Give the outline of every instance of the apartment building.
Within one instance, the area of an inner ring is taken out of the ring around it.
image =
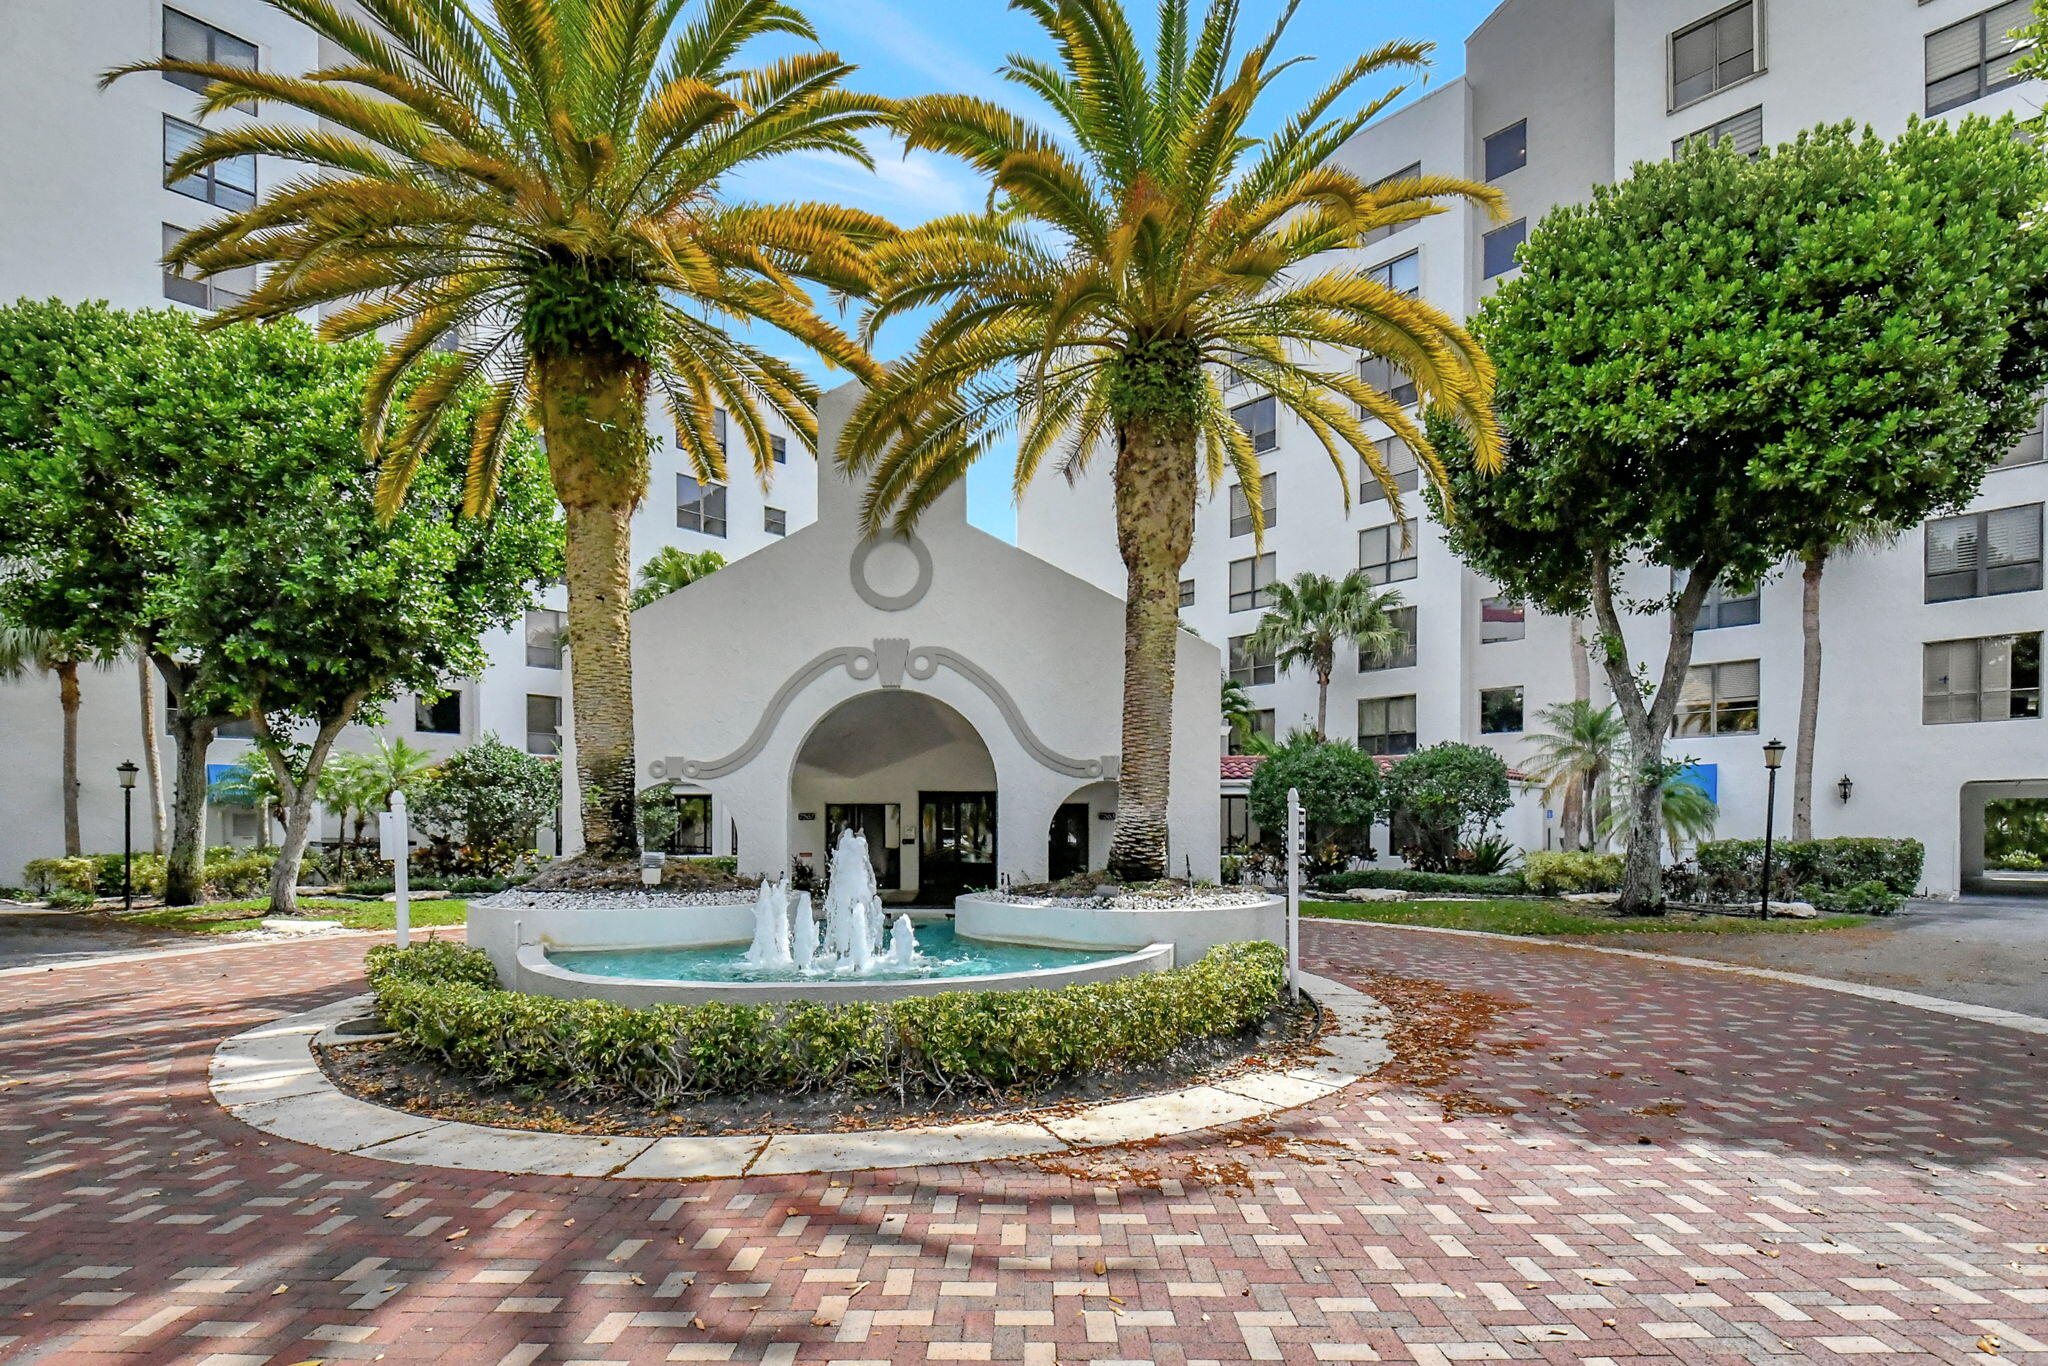
[[[1347,257],[1462,317],[1515,269],[1514,249],[1546,212],[1702,136],[1729,138],[1746,151],[1847,119],[1895,136],[1911,117],[2036,111],[2040,90],[2015,84],[2008,32],[2030,9],[2014,0],[1506,0],[1467,39],[1465,72],[1362,131],[1337,158],[1368,180],[1421,171],[1460,174],[1497,186],[1512,206],[1504,226],[1467,205],[1384,235]],[[1928,845],[1927,888],[1949,894],[1981,870],[1982,808],[1987,798],[2048,796],[2048,731],[2040,717],[2040,642],[2048,611],[2042,588],[2043,438],[2038,429],[1989,474],[1966,512],[1911,530],[1888,548],[1836,558],[1822,593],[1825,670],[1814,785],[1815,834],[1916,836]],[[1220,646],[1261,709],[1261,728],[1278,734],[1313,722],[1316,684],[1244,652],[1272,583],[1308,569],[1336,576],[1358,567],[1404,594],[1409,647],[1389,662],[1348,660],[1332,685],[1331,730],[1388,755],[1449,738],[1494,746],[1512,762],[1525,758],[1540,709],[1574,696],[1572,625],[1507,600],[1448,552],[1417,498],[1397,517],[1374,481],[1353,467],[1349,508],[1322,446],[1269,398],[1243,391],[1236,413],[1262,452],[1268,532],[1256,550],[1241,492],[1220,488],[1203,506],[1182,592],[1185,625]],[[1766,784],[1762,742],[1794,739],[1801,671],[1800,582],[1793,568],[1746,598],[1717,594],[1702,619],[1673,755],[1689,755],[1721,807],[1721,835],[1762,834]],[[1019,544],[1106,586],[1121,589],[1105,463],[1076,485],[1043,479],[1019,509]],[[1646,615],[1628,625],[1632,657],[1661,663],[1665,623]],[[1640,597],[1662,595],[1666,571],[1642,568],[1632,586]],[[1387,437],[1403,491],[1417,488],[1412,459]],[[1548,812],[1536,832],[1516,831],[1528,843],[1557,838]],[[1790,825],[1790,793],[1779,792],[1778,831]]]
[[[8,186],[6,224],[0,228],[0,301],[24,297],[108,301],[120,307],[181,307],[200,312],[234,301],[254,280],[181,278],[159,264],[167,242],[221,213],[246,206],[295,169],[256,158],[171,185],[164,168],[197,135],[196,92],[178,79],[144,74],[98,90],[99,75],[112,68],[169,54],[299,73],[331,60],[308,30],[259,0],[14,0],[0,10],[0,180]],[[521,621],[486,638],[489,666],[438,698],[401,698],[380,729],[352,728],[342,745],[365,748],[380,732],[444,754],[489,733],[541,755],[558,751],[563,717],[562,589],[545,590]],[[666,545],[742,557],[815,519],[817,467],[808,450],[784,431],[772,477],[764,484],[747,473],[747,453],[737,446],[731,483],[703,485],[691,476],[657,413],[649,420],[657,441],[650,495],[633,520],[634,553],[641,562]],[[0,883],[13,882],[24,860],[62,852],[60,719],[55,678],[32,677],[0,686],[0,720],[8,737],[7,783],[0,804]],[[120,848],[122,802],[116,765],[142,759],[139,682],[132,663],[84,675],[79,775],[83,840],[88,849]],[[209,813],[211,839],[251,843],[259,818],[254,811],[226,808]],[[230,733],[219,738],[208,758],[217,768],[232,764],[247,747],[247,739]],[[290,113],[267,105],[256,114],[226,113],[219,120],[285,119]],[[138,808],[140,843],[147,848],[147,822]]]

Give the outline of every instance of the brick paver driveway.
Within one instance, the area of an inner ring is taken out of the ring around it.
[[[2048,1039],[1820,991],[1549,946],[1505,944],[1358,925],[1311,924],[1304,932],[1313,965],[1393,997],[1418,997],[1432,1025],[1407,1037],[1396,1079],[1373,1081],[1258,1127],[1145,1148],[1027,1163],[686,1184],[513,1177],[403,1167],[262,1139],[212,1106],[204,1082],[209,1051],[227,1033],[353,991],[364,940],[252,948],[0,980],[0,1360],[202,1362],[231,1366],[355,1360],[462,1363],[732,1361],[1713,1361],[1903,1353],[1958,1363],[2048,1350]],[[1505,1012],[1469,992],[1527,1004]],[[1373,972],[1443,985],[1412,988]]]

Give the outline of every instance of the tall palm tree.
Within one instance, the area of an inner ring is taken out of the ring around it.
[[[1282,671],[1305,665],[1316,677],[1318,689],[1315,737],[1327,741],[1327,705],[1329,689],[1339,651],[1350,642],[1365,656],[1385,660],[1398,653],[1406,639],[1392,613],[1404,604],[1399,590],[1378,588],[1362,570],[1354,570],[1338,580],[1309,571],[1271,587],[1272,603],[1248,639],[1247,648],[1255,654],[1271,654]]]
[[[726,561],[719,552],[707,550],[692,552],[665,546],[640,567],[640,583],[632,595],[632,607],[637,610],[724,567]]]
[[[1802,555],[1802,677],[1794,759],[1792,839],[1812,840],[1812,806],[1814,763],[1822,672],[1821,589],[1825,565],[1834,555],[1887,545],[1898,537],[1899,528],[1855,521],[1826,542],[1809,546]]]
[[[630,516],[649,485],[646,403],[658,387],[682,452],[702,479],[725,477],[715,409],[723,407],[765,479],[773,464],[764,410],[814,445],[814,389],[788,359],[722,331],[722,321],[765,322],[866,379],[878,376],[863,348],[815,312],[805,284],[857,295],[871,283],[862,248],[892,233],[881,219],[841,206],[737,203],[724,189],[730,177],[778,154],[825,152],[869,164],[859,133],[877,123],[887,103],[840,88],[851,67],[829,51],[805,50],[749,68],[741,51],[758,38],[816,39],[804,16],[780,0],[489,0],[267,0],[314,32],[337,63],[302,77],[171,58],[123,68],[205,78],[202,114],[266,102],[308,114],[318,125],[241,121],[213,130],[166,171],[173,182],[230,158],[262,156],[310,167],[314,174],[277,184],[260,203],[187,234],[167,259],[204,275],[250,266],[270,267],[246,302],[211,315],[214,326],[332,306],[320,325],[330,339],[400,331],[365,390],[365,443],[382,460],[381,503],[396,507],[446,408],[473,379],[489,387],[475,424],[466,502],[472,515],[488,513],[511,425],[527,412],[540,423],[564,516],[574,717],[586,845],[599,858],[637,851],[629,626]],[[451,343],[461,356],[394,405],[404,374]]]
[[[1349,447],[1381,481],[1398,512],[1400,495],[1361,418],[1385,422],[1441,486],[1443,465],[1411,412],[1359,376],[1360,357],[1386,357],[1412,378],[1425,402],[1463,429],[1483,468],[1499,463],[1490,363],[1457,321],[1335,253],[1361,246],[1370,232],[1444,211],[1440,199],[1460,196],[1500,213],[1496,191],[1458,178],[1422,175],[1375,187],[1329,162],[1331,154],[1402,91],[1355,101],[1360,82],[1425,62],[1427,44],[1390,43],[1355,59],[1288,118],[1266,108],[1292,3],[1266,36],[1240,55],[1234,45],[1241,0],[1210,0],[1197,18],[1187,0],[1160,0],[1157,46],[1148,60],[1118,0],[1011,0],[1051,38],[1055,57],[1014,56],[1002,73],[1052,108],[1056,132],[981,98],[939,94],[904,101],[894,122],[910,147],[957,155],[988,176],[996,203],[989,212],[941,217],[876,249],[881,281],[866,327],[927,305],[937,310],[911,355],[870,388],[843,435],[841,463],[871,476],[866,508],[871,527],[908,524],[1012,430],[1019,436],[1014,485],[1021,494],[1056,447],[1067,475],[1080,475],[1103,446],[1111,449],[1118,544],[1127,572],[1120,792],[1109,866],[1125,878],[1164,875],[1179,571],[1190,549],[1198,491],[1234,470],[1256,521],[1261,517],[1257,455],[1225,403],[1226,380],[1272,395],[1327,450],[1341,486]],[[1247,132],[1256,116],[1276,130],[1262,139]]]
[[[94,660],[54,633],[9,622],[0,622],[0,680],[17,681],[31,674],[53,674],[57,678],[60,707],[63,716],[60,771],[64,849],[66,857],[77,857],[83,853],[80,818],[78,753],[81,698],[80,665]]]
[[[1536,716],[1550,730],[1531,733],[1523,738],[1536,747],[1530,765],[1531,774],[1544,783],[1545,799],[1559,802],[1565,813],[1564,824],[1568,837],[1590,851],[1599,839],[1600,786],[1614,769],[1626,739],[1626,727],[1615,705],[1596,707],[1589,701],[1575,699],[1542,709]]]

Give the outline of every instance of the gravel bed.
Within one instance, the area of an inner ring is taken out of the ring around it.
[[[981,898],[998,903],[1034,907],[1058,907],[1132,909],[1204,909],[1260,905],[1276,894],[1258,890],[1219,887],[1178,890],[1171,892],[1107,889],[1095,895],[1029,895],[1013,892],[987,892],[974,894]]]
[[[473,906],[553,909],[586,908],[698,907],[703,906],[753,904],[758,896],[758,891],[742,889],[692,892],[593,890],[585,891],[533,891],[514,889],[472,902]]]

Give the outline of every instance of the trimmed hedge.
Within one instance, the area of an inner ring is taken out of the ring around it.
[[[1773,897],[1789,897],[1795,888],[1800,892],[1840,893],[1868,883],[1879,883],[1896,897],[1910,896],[1918,889],[1924,862],[1924,847],[1918,839],[1847,837],[1777,844],[1774,850]],[[1707,897],[1714,900],[1754,900],[1761,884],[1762,840],[1721,840],[1702,843],[1695,854]]]
[[[403,950],[381,945],[365,958],[380,1017],[403,1043],[482,1083],[562,1090],[572,1099],[668,1105],[693,1096],[843,1089],[862,1094],[921,1094],[1042,1087],[1070,1077],[1158,1064],[1187,1042],[1237,1034],[1261,1021],[1277,1002],[1285,979],[1284,953],[1267,941],[1219,945],[1188,967],[1051,990],[946,993],[878,1003],[630,1007],[600,1000],[570,1000],[501,990],[487,955],[466,946],[432,940]]]
[[[1523,874],[1528,891],[1549,895],[1619,890],[1623,879],[1624,859],[1621,854],[1584,851],[1533,851],[1525,856]]]
[[[1406,869],[1387,869],[1324,874],[1309,880],[1313,890],[1337,892],[1359,889],[1385,889],[1427,894],[1467,894],[1477,898],[1519,895],[1529,890],[1522,875],[1516,873],[1487,875],[1431,872]]]

